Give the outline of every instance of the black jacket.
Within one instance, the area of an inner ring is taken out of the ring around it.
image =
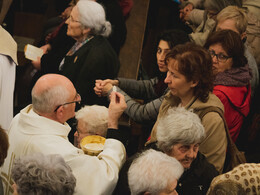
[[[213,165],[209,163],[206,159],[204,155],[199,152],[198,153],[196,159],[192,162],[191,167],[187,170],[185,170],[183,174],[179,180],[176,189],[179,195],[202,195],[206,194],[211,182],[215,176],[219,175],[219,174]]]

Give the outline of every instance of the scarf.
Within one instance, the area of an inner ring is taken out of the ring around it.
[[[214,85],[220,85],[238,87],[243,86],[247,86],[249,83],[252,77],[251,69],[250,69],[248,64],[243,67],[233,68],[232,68],[223,72],[218,73],[216,76],[214,83]]]

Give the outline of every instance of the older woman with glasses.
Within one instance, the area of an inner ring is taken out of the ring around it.
[[[38,69],[41,69],[42,74],[53,73],[59,73],[65,76],[71,80],[79,93],[82,97],[82,105],[92,105],[94,104],[105,105],[109,104],[106,98],[98,98],[93,89],[95,84],[96,79],[116,78],[119,68],[119,61],[117,55],[106,38],[111,34],[111,24],[106,19],[106,15],[103,7],[95,1],[87,1],[79,1],[73,8],[66,22],[67,26],[67,34],[69,38],[62,40],[58,40],[61,42],[55,42],[49,52],[52,55],[46,54],[42,56]],[[63,41],[67,42],[69,44],[64,45]]]
[[[211,34],[206,41],[205,48],[207,48],[212,58],[213,64],[213,72],[216,77],[214,82],[214,86],[213,93],[220,99],[224,106],[225,114],[225,118],[227,122],[230,134],[234,142],[235,142],[239,134],[244,118],[248,115],[250,107],[251,91],[250,83],[251,75],[251,71],[248,66],[246,57],[244,55],[244,46],[242,42],[238,33],[234,32],[230,30],[221,30],[223,31],[218,31]]]

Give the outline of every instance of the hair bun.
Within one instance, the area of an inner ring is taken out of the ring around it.
[[[101,29],[101,33],[100,34],[105,37],[108,37],[110,35],[111,31],[111,23],[108,21],[106,21],[102,27]]]

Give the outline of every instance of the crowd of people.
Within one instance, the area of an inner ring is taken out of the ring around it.
[[[193,32],[189,34],[182,29],[163,29],[156,42],[156,77],[146,80],[137,80],[117,77],[120,66],[118,55],[126,37],[126,27],[125,22],[133,5],[132,0],[73,0],[61,16],[53,19],[56,24],[46,31],[41,47],[44,55],[31,63],[38,71],[32,82],[31,103],[21,110],[17,115],[13,117],[13,96],[15,76],[15,67],[17,63],[17,46],[11,35],[1,26],[0,31],[0,107],[2,111],[0,118],[0,194],[26,195],[31,194],[43,195],[47,194],[110,195],[147,195],[206,194],[210,195],[225,194],[260,194],[260,162],[248,163],[242,158],[238,161],[231,146],[235,146],[248,117],[255,114],[254,121],[259,128],[259,110],[252,114],[252,109],[259,96],[259,45],[253,44],[259,40],[260,5],[256,0],[180,0],[173,3],[179,4],[179,16],[185,26],[189,26]],[[142,124],[153,124],[146,142],[138,152],[130,156],[128,153],[130,129],[123,126],[120,122],[123,113],[136,122]],[[97,136],[105,138],[102,150],[97,154],[86,154],[81,144],[85,137]]]

